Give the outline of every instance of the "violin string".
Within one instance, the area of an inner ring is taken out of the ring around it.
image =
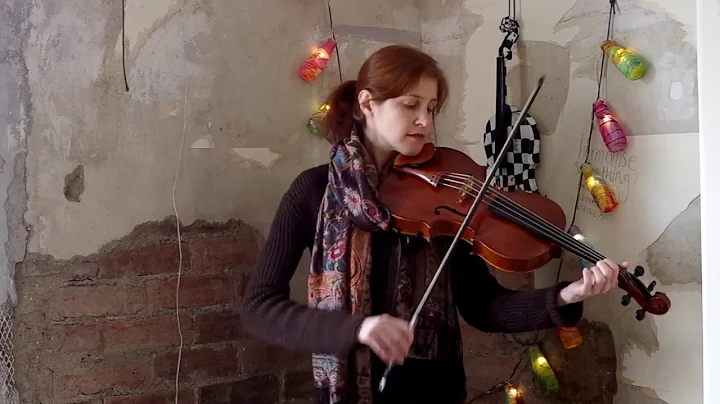
[[[497,198],[496,206],[508,206],[512,208],[525,210],[525,216],[537,220],[542,221],[548,231],[547,235],[554,236],[550,239],[557,242],[574,243],[578,243],[578,247],[585,250],[585,254],[592,255],[592,257],[582,257],[585,258],[590,258],[597,261],[605,258],[596,251],[588,247],[561,230],[541,217],[528,210],[523,206],[510,199],[490,187],[488,193]],[[465,182],[456,180],[449,179],[448,181],[458,183],[465,184]],[[475,191],[480,191],[474,184],[469,188]],[[522,219],[518,211],[515,210],[511,213],[515,213],[519,219]],[[465,176],[460,174],[450,174],[457,176]],[[441,174],[441,177],[447,176],[449,174]],[[461,189],[461,187],[454,187],[452,188]],[[485,203],[490,206],[490,202]],[[476,182],[481,182],[474,180],[470,180]],[[441,183],[443,178],[440,179]],[[472,195],[476,196],[477,194]]]
[[[490,188],[489,194],[498,198],[493,201],[482,201],[482,202],[499,210],[511,217],[534,229],[551,240],[562,244],[567,247],[574,253],[586,259],[597,261],[605,258],[600,253],[584,244],[547,221],[543,218],[526,209],[525,207],[506,197],[500,193]],[[630,274],[625,272],[624,268],[620,265],[621,269],[620,275],[626,280],[633,283]],[[445,185],[460,190],[463,188],[457,186]],[[473,184],[470,188],[474,191],[479,191]],[[448,174],[441,174],[441,183],[443,179]],[[518,209],[523,209],[524,213]]]
[[[597,261],[605,258],[600,253],[575,239],[575,238],[560,229],[542,217],[537,215],[521,205],[490,187],[488,193],[498,198],[505,205],[509,205],[517,209],[521,209],[525,215],[542,222],[550,232],[550,235],[554,236],[552,240],[559,242],[564,241],[567,243],[575,244],[587,253],[592,255],[592,257],[582,257],[585,258],[590,258]],[[446,173],[442,173],[440,176],[441,181],[445,176],[454,176],[469,179],[473,184],[470,188],[474,191],[479,191],[475,184],[482,184],[482,182],[469,175],[464,174]],[[459,180],[453,180],[458,184]],[[466,184],[463,180],[462,184]],[[561,237],[563,240],[559,240]],[[477,194],[472,195],[476,196]]]
[[[520,214],[512,205],[501,200],[491,201],[483,201],[481,203],[491,206],[499,213],[507,215],[527,228],[551,240],[556,241],[569,251],[589,260],[598,261],[602,259],[598,252],[591,249],[577,240],[571,237],[564,240],[557,240],[558,233],[552,228],[543,225],[543,223],[534,219],[533,217]],[[623,267],[619,265],[619,276],[625,281],[642,290],[644,287],[637,284],[630,273]],[[461,190],[461,188],[453,185],[445,185],[451,188]]]
[[[526,226],[532,229],[551,240],[559,243],[572,252],[584,258],[595,261],[599,261],[605,258],[602,254],[591,248],[537,215],[491,188],[489,188],[489,194],[498,198],[493,201],[481,201],[481,203],[491,206],[512,218],[519,221]],[[624,267],[620,266],[619,274],[625,281],[638,286],[633,277]],[[455,181],[443,178],[449,174],[444,173],[440,175],[440,184],[444,181]],[[442,184],[451,188],[462,190],[460,186]],[[474,191],[478,191],[474,184],[469,188]],[[476,193],[470,193],[475,197]],[[461,174],[452,174],[462,176]],[[470,180],[476,183],[477,181]]]

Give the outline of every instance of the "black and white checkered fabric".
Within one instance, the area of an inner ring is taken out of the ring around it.
[[[519,127],[519,134],[516,135],[512,145],[507,153],[507,164],[496,171],[494,180],[490,184],[506,191],[513,191],[520,190],[528,192],[539,192],[535,176],[536,167],[540,164],[540,137],[536,122],[532,117],[526,116]],[[484,137],[484,146],[487,159],[488,170],[494,164],[503,145],[492,134],[497,122],[494,115],[486,125]],[[513,122],[507,129],[507,136],[520,115],[520,110],[511,106],[511,114],[505,120]]]

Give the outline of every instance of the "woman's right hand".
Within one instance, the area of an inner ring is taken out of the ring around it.
[[[377,355],[382,360],[387,364],[391,362],[398,364],[402,364],[407,356],[410,348],[414,339],[414,335],[407,321],[385,314],[366,318],[360,326],[357,336],[359,342],[371,348]]]

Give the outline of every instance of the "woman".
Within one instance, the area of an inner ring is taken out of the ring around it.
[[[329,96],[325,127],[328,139],[333,143],[329,163],[301,172],[283,197],[244,300],[244,324],[249,333],[272,344],[312,353],[318,403],[463,403],[466,393],[458,310],[466,322],[480,331],[515,333],[577,324],[582,314],[582,301],[590,296],[605,293],[617,284],[618,266],[608,259],[583,272],[583,278],[573,283],[564,282],[546,289],[522,291],[507,290],[497,283],[482,258],[471,255],[468,246],[459,242],[447,269],[443,271],[413,330],[408,322],[447,249],[449,240],[429,244],[425,239],[408,239],[389,230],[389,214],[377,199],[376,190],[397,154],[418,155],[432,128],[433,118],[446,100],[448,83],[434,58],[407,46],[391,46],[378,50],[362,65],[357,79],[343,83]],[[307,308],[289,299],[289,283],[306,247],[311,253]],[[382,394],[378,392],[378,383],[388,362],[397,363]]]

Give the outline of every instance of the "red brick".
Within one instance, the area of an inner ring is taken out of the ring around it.
[[[280,388],[279,381],[276,375],[261,375],[238,381],[229,383],[225,383],[200,387],[200,403],[225,404],[245,403],[248,404],[274,404],[280,402]]]
[[[59,288],[52,297],[50,306],[55,318],[62,317],[103,316],[129,314],[134,314],[140,311],[145,305],[145,293],[142,286],[116,284],[114,285],[100,285],[74,286]]]
[[[54,324],[49,327],[48,332],[50,339],[50,344],[54,350],[58,350],[64,352],[76,352],[98,350],[101,346],[101,332],[102,324],[94,323],[89,324]]]
[[[152,275],[171,273],[177,273],[180,260],[177,242],[166,242],[154,244],[131,246],[121,246],[100,254],[99,261],[99,274],[101,278],[115,278],[127,276]],[[183,266],[185,270],[190,268],[189,250],[187,245],[183,245]]]
[[[469,385],[488,386],[500,382],[502,377],[507,377],[512,371],[525,349],[523,345],[509,341],[506,335],[499,333],[483,333],[463,323],[461,326],[464,350],[464,361]]]
[[[105,350],[109,352],[116,351],[126,351],[148,349],[179,345],[180,341],[175,315],[167,315],[169,316],[151,317],[133,320],[117,320],[108,322],[104,327],[102,333],[102,339]],[[193,329],[192,319],[186,316],[180,316],[180,322],[182,329],[184,342],[193,340],[192,328]]]
[[[220,342],[233,341],[241,339],[243,334],[240,315],[232,312],[213,312],[198,315],[195,320],[195,325],[197,332],[196,343],[200,344],[215,343]]]
[[[311,368],[311,356],[304,352],[293,352],[283,348],[271,345],[255,339],[248,338],[243,341],[243,346],[240,355],[243,373],[268,372],[280,370],[286,370],[290,371],[299,370],[306,370]]]
[[[209,378],[220,377],[229,377],[239,374],[239,367],[237,357],[237,348],[229,347],[216,349],[208,348],[183,349],[182,353],[180,371],[180,381],[191,381],[195,383],[200,383]],[[155,376],[162,379],[174,381],[176,376],[178,355],[177,352],[172,352],[157,356],[153,362],[154,372]]]
[[[25,260],[19,263],[16,268],[18,278],[43,276],[59,274],[67,279],[91,279],[96,277],[98,272],[98,264],[94,256],[86,257],[76,257],[68,261],[60,261],[55,259],[48,255],[32,254],[28,254]]]
[[[285,390],[284,394],[286,399],[312,399],[315,394],[315,389],[312,371],[302,371],[298,372],[287,372],[285,376]]]
[[[105,355],[101,357],[91,357],[85,355],[75,358],[68,357],[61,361],[54,373],[54,390],[56,398],[69,398],[81,395],[88,395],[100,393],[118,394],[127,390],[136,389],[150,378],[150,365],[145,357],[122,355]]]
[[[190,243],[190,250],[193,270],[212,270],[221,269],[244,270],[250,268],[254,263],[257,258],[259,247],[257,240],[249,236],[229,236],[227,237],[217,237],[195,240]]]
[[[191,307],[196,307],[211,306],[230,302],[234,292],[232,279],[229,275],[217,274],[206,274],[202,275],[185,275],[181,277],[179,299],[180,307],[186,308]],[[159,308],[174,308],[176,304],[176,300],[177,278],[171,279],[163,279],[151,280],[146,283],[148,302],[150,307]]]
[[[145,395],[134,395],[110,397],[105,398],[104,404],[175,404],[175,392],[147,394]],[[181,404],[195,404],[196,402],[194,391],[179,391],[177,403]]]

